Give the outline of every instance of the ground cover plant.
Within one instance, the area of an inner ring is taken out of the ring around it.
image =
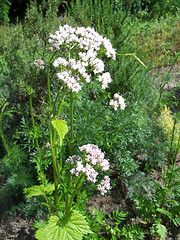
[[[173,91],[167,91],[167,87],[173,78],[173,69],[178,67],[179,60],[178,45],[178,16],[171,10],[165,17],[163,12],[154,20],[143,22],[155,15],[150,9],[149,0],[141,4],[132,1],[130,5],[124,1],[77,1],[68,1],[66,13],[59,12],[60,1],[39,2],[31,1],[26,13],[24,22],[11,26],[1,26],[1,54],[0,59],[1,77],[0,86],[1,110],[0,114],[1,156],[0,169],[2,185],[0,202],[4,208],[11,207],[11,214],[22,212],[28,218],[34,216],[45,219],[35,224],[36,239],[68,239],[67,235],[74,239],[166,239],[171,230],[179,227],[179,171],[178,164],[179,142],[179,105],[178,84],[173,85]],[[112,209],[106,214],[100,209],[93,209],[91,213],[86,210],[88,200],[95,196],[99,198],[99,193],[111,195],[111,191],[125,189],[126,198],[131,202],[133,215],[141,219],[133,222],[131,210],[123,211],[119,202],[119,209]],[[169,67],[157,84],[153,81],[162,66]],[[153,67],[156,72],[152,74]]]

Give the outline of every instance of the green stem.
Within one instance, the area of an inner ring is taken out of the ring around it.
[[[74,153],[74,139],[73,124],[73,97],[74,95],[72,91],[71,90],[70,101],[70,151],[71,157]]]
[[[55,115],[55,111],[56,103],[58,99],[62,89],[62,86],[59,90],[55,100],[52,107],[52,114]],[[57,114],[57,116],[58,116],[58,115]]]
[[[47,81],[48,91],[48,95],[49,101],[50,111],[52,111],[52,103],[51,98],[50,83],[50,73],[49,75],[50,71],[50,66],[51,62],[55,55],[56,55],[57,51],[55,51],[53,55],[51,57],[49,61],[49,63],[47,71]]]
[[[80,134],[79,133],[75,140],[76,141],[78,141],[84,134],[87,129],[99,116],[103,114],[104,111],[108,109],[109,106],[108,106],[104,108],[101,112],[97,114],[98,115],[94,117],[89,123],[90,124],[86,124],[88,125],[82,130]]]
[[[135,58],[140,64],[146,68],[147,68],[145,64],[133,53],[121,54],[116,53],[116,55],[121,56],[131,56]]]
[[[33,127],[35,140],[38,152],[40,163],[40,177],[43,184],[45,184],[45,180],[43,176],[42,163],[42,158],[40,149],[39,145],[39,141],[38,141],[36,129],[34,117],[33,113],[32,100],[32,93],[33,95],[32,87],[34,79],[34,78],[36,71],[35,72],[32,79],[31,78],[30,91],[30,108],[31,116]]]
[[[67,89],[65,89],[63,94],[62,97],[61,101],[60,102],[58,107],[58,111],[57,116],[59,116],[61,114],[62,104],[64,100],[65,96],[67,92]]]
[[[60,115],[62,107],[62,105],[65,95],[67,91],[67,89],[65,89],[61,100],[59,103],[57,115],[57,117]],[[52,137],[53,135],[53,147],[54,145],[55,146],[56,136],[56,131],[53,127]],[[61,168],[60,172],[62,169],[62,159],[60,155],[60,170]],[[57,153],[56,147],[53,148],[55,148],[55,156]],[[55,104],[53,104],[53,110],[55,108]],[[60,175],[59,178],[60,180]]]
[[[54,204],[56,209],[58,202],[58,186],[60,182],[60,175],[58,167],[58,164],[56,160],[56,152],[55,145],[56,135],[56,131],[50,125],[50,140],[52,156],[53,163],[53,167],[54,183],[55,187],[54,200]],[[47,71],[47,79],[48,95],[49,101],[50,113],[50,117],[52,113],[53,115],[52,108],[51,93],[50,86],[50,68],[51,62],[57,52],[57,50],[51,57],[49,61],[49,63]],[[55,105],[55,103],[53,107],[54,109]]]
[[[74,139],[73,124],[73,93],[71,90],[70,97],[70,155],[73,156],[74,152]],[[69,197],[68,192],[70,187],[71,179],[72,179],[71,172],[70,173],[71,167],[69,170],[68,176],[67,191],[65,195],[66,207],[66,212],[68,211],[69,207]]]
[[[122,54],[116,53],[117,56],[131,56],[135,58],[143,67],[147,68],[147,66],[137,57],[134,53],[130,53]],[[104,50],[100,51],[103,53],[106,51]]]
[[[60,175],[57,162],[56,161],[54,145],[53,138],[53,131],[51,126],[50,129],[50,137],[51,151],[52,153],[53,167],[54,182],[55,188],[54,199],[54,203],[55,207],[57,207],[58,201],[58,186],[60,183]]]
[[[73,202],[74,198],[77,193],[78,188],[84,175],[81,175],[78,180],[75,187],[74,188],[74,189],[71,196],[70,200],[68,204],[68,210],[67,208],[68,212],[66,213],[69,213],[72,207]]]

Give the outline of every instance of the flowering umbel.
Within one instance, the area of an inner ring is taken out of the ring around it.
[[[106,56],[111,58],[115,60],[116,56],[116,52],[108,39],[101,36],[93,29],[89,27],[86,28],[82,27],[73,28],[67,25],[63,25],[65,26],[60,26],[58,31],[56,31],[54,35],[51,33],[49,41],[53,46],[57,50],[63,47],[65,51],[71,54],[66,57],[60,57],[56,59],[53,64],[55,68],[60,66],[61,72],[57,73],[57,77],[64,82],[67,87],[74,92],[78,92],[82,87],[83,83],[89,83],[91,80],[91,74],[88,72],[93,72],[97,77],[98,81],[102,84],[103,89],[107,88],[109,83],[112,81],[110,74],[107,72],[103,73],[105,67],[103,61],[99,58],[101,52],[105,53]]]
[[[70,170],[72,175],[79,176],[79,174],[82,174],[86,176],[86,180],[91,182],[94,183],[98,182],[98,177],[99,173],[98,170],[105,172],[105,171],[109,170],[109,161],[104,158],[105,156],[103,152],[96,145],[92,144],[87,144],[79,148],[82,153],[84,153],[84,158],[75,155],[70,157],[65,161],[69,163],[74,167]],[[110,188],[110,179],[106,174],[104,178],[97,186],[97,188],[101,193],[103,196]]]
[[[115,92],[113,99],[110,100],[109,105],[113,106],[113,107],[115,111],[119,108],[119,109],[124,110],[126,105],[125,106],[125,101],[123,97],[116,93]]]

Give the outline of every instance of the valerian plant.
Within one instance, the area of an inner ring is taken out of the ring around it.
[[[108,88],[108,84],[112,81],[110,73],[105,71],[105,65],[100,56],[116,59],[116,52],[108,39],[98,34],[94,29],[81,27],[73,28],[67,25],[58,27],[60,29],[50,36],[49,42],[52,53],[47,62],[47,69],[45,69],[44,61],[40,59],[35,60],[34,64],[36,68],[28,91],[30,98],[30,109],[34,134],[38,155],[36,163],[38,171],[39,179],[41,184],[28,188],[24,190],[28,198],[33,196],[44,195],[49,212],[49,217],[47,221],[41,225],[36,232],[36,238],[40,240],[53,239],[69,240],[82,239],[84,235],[92,232],[89,227],[83,215],[75,209],[75,203],[80,193],[88,187],[96,187],[103,196],[110,188],[110,179],[107,173],[110,167],[109,160],[105,158],[105,154],[96,145],[88,143],[75,150],[75,144],[84,134],[88,127],[109,107],[113,107],[114,110],[121,109],[125,110],[125,99],[116,92],[110,101],[87,125],[83,126],[82,131],[75,136],[74,131],[74,120],[73,113],[76,94],[83,89],[83,84],[90,84],[91,81],[98,81],[101,85],[102,89]],[[50,149],[53,169],[53,183],[48,180],[43,169],[43,157],[42,150],[43,146],[40,146],[40,141],[41,135],[35,122],[32,99],[34,93],[33,84],[34,78],[38,70],[47,71],[47,78],[48,108],[47,125],[49,128],[49,138],[45,147]],[[62,106],[66,96],[69,97],[70,127],[63,117]],[[60,84],[60,88],[53,101],[52,94],[52,79]],[[63,143],[65,139],[68,143],[70,151],[70,156],[64,160]],[[52,72],[56,72],[54,78]]]

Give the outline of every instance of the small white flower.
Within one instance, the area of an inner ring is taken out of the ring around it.
[[[121,96],[119,94],[115,93],[114,96],[114,100],[112,99],[110,100],[109,105],[113,106],[115,111],[119,108],[122,110],[124,110],[126,106],[125,101],[125,99]]]

